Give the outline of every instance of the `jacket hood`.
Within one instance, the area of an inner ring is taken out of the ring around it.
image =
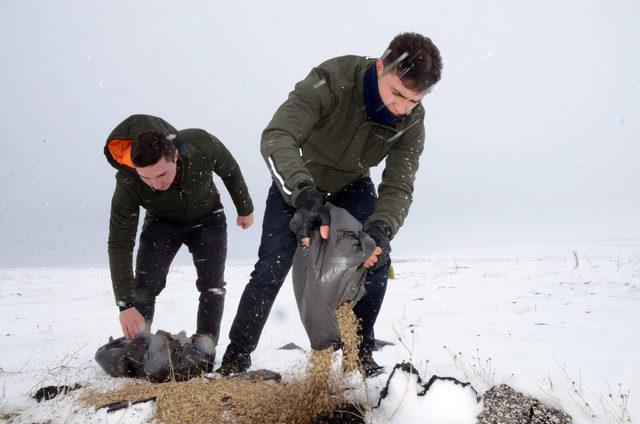
[[[155,116],[138,114],[128,117],[117,126],[115,128],[108,137],[104,149],[104,153],[109,163],[118,170],[131,170],[135,169],[130,156],[131,145],[138,134],[151,130],[160,131],[168,136],[172,134],[177,135],[177,130],[163,119]]]

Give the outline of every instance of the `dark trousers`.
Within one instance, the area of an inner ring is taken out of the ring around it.
[[[222,210],[206,216],[195,223],[185,224],[169,221],[147,213],[144,222],[137,255],[134,285],[135,306],[148,322],[153,320],[155,299],[166,286],[166,280],[170,265],[181,246],[185,244],[192,255],[197,274],[196,286],[200,293],[197,320],[197,334],[211,334],[217,341],[224,305],[225,290],[224,271],[227,250],[226,219]]]
[[[225,355],[226,360],[232,361],[234,356],[251,353],[256,349],[260,336],[277,294],[292,265],[293,256],[297,246],[296,236],[288,227],[296,209],[288,205],[276,187],[272,184],[267,197],[261,241],[258,253],[258,260],[242,295],[234,321],[230,331],[230,344]],[[374,339],[374,324],[378,315],[386,289],[388,264],[368,273],[365,279],[366,294],[354,307],[355,314],[361,320],[363,341],[361,351],[372,352]],[[364,178],[349,185],[341,192],[328,196],[328,201],[347,210],[362,223],[372,214],[377,197],[374,185],[370,178]]]

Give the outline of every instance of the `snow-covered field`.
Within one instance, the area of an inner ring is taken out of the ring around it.
[[[497,249],[428,252],[410,257],[394,256],[395,279],[389,282],[387,294],[377,325],[377,338],[396,343],[375,354],[376,359],[390,370],[395,363],[410,359],[426,381],[433,374],[470,381],[479,393],[501,382],[567,410],[577,423],[628,422],[618,419],[623,411],[621,394],[631,393],[625,409],[637,423],[640,419],[640,241],[625,241],[558,244]],[[39,404],[29,397],[41,386],[79,383],[84,385],[105,384],[109,380],[92,359],[97,348],[106,342],[109,335],[121,335],[107,268],[40,269],[0,269],[0,417],[13,422],[88,422],[93,412],[81,409],[75,392],[61,398]],[[267,368],[285,372],[304,363],[304,352],[276,350],[290,341],[308,349],[307,337],[299,320],[290,280],[281,291],[253,359],[254,368]],[[154,329],[194,332],[197,297],[192,266],[172,267],[167,287],[158,300]],[[228,294],[219,352],[226,348],[228,330],[252,263],[228,263],[226,275]],[[368,382],[373,387],[381,386],[387,379],[384,375]]]

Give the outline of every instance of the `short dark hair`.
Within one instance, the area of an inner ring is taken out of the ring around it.
[[[135,138],[131,148],[131,160],[136,167],[144,167],[156,164],[162,156],[168,161],[173,162],[176,148],[169,137],[161,132],[153,130],[140,133]]]
[[[382,58],[385,70],[387,72],[394,70],[402,82],[404,86],[412,90],[421,92],[425,91],[438,82],[441,78],[442,66],[442,61],[439,50],[429,38],[417,33],[401,33],[394,38],[385,52]]]

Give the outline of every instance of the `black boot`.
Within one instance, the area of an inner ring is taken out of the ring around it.
[[[235,348],[231,342],[228,347],[223,357],[221,365],[215,372],[225,376],[246,372],[251,366],[251,361],[250,354],[236,347]]]
[[[201,374],[206,374],[212,372],[215,361],[215,347],[213,338],[210,335],[194,334],[186,343],[183,347],[178,358],[173,364],[176,381],[185,381]]]
[[[374,359],[371,352],[361,352],[359,356],[360,366],[362,371],[366,377],[373,377],[382,374],[384,371],[384,367],[379,365]]]

